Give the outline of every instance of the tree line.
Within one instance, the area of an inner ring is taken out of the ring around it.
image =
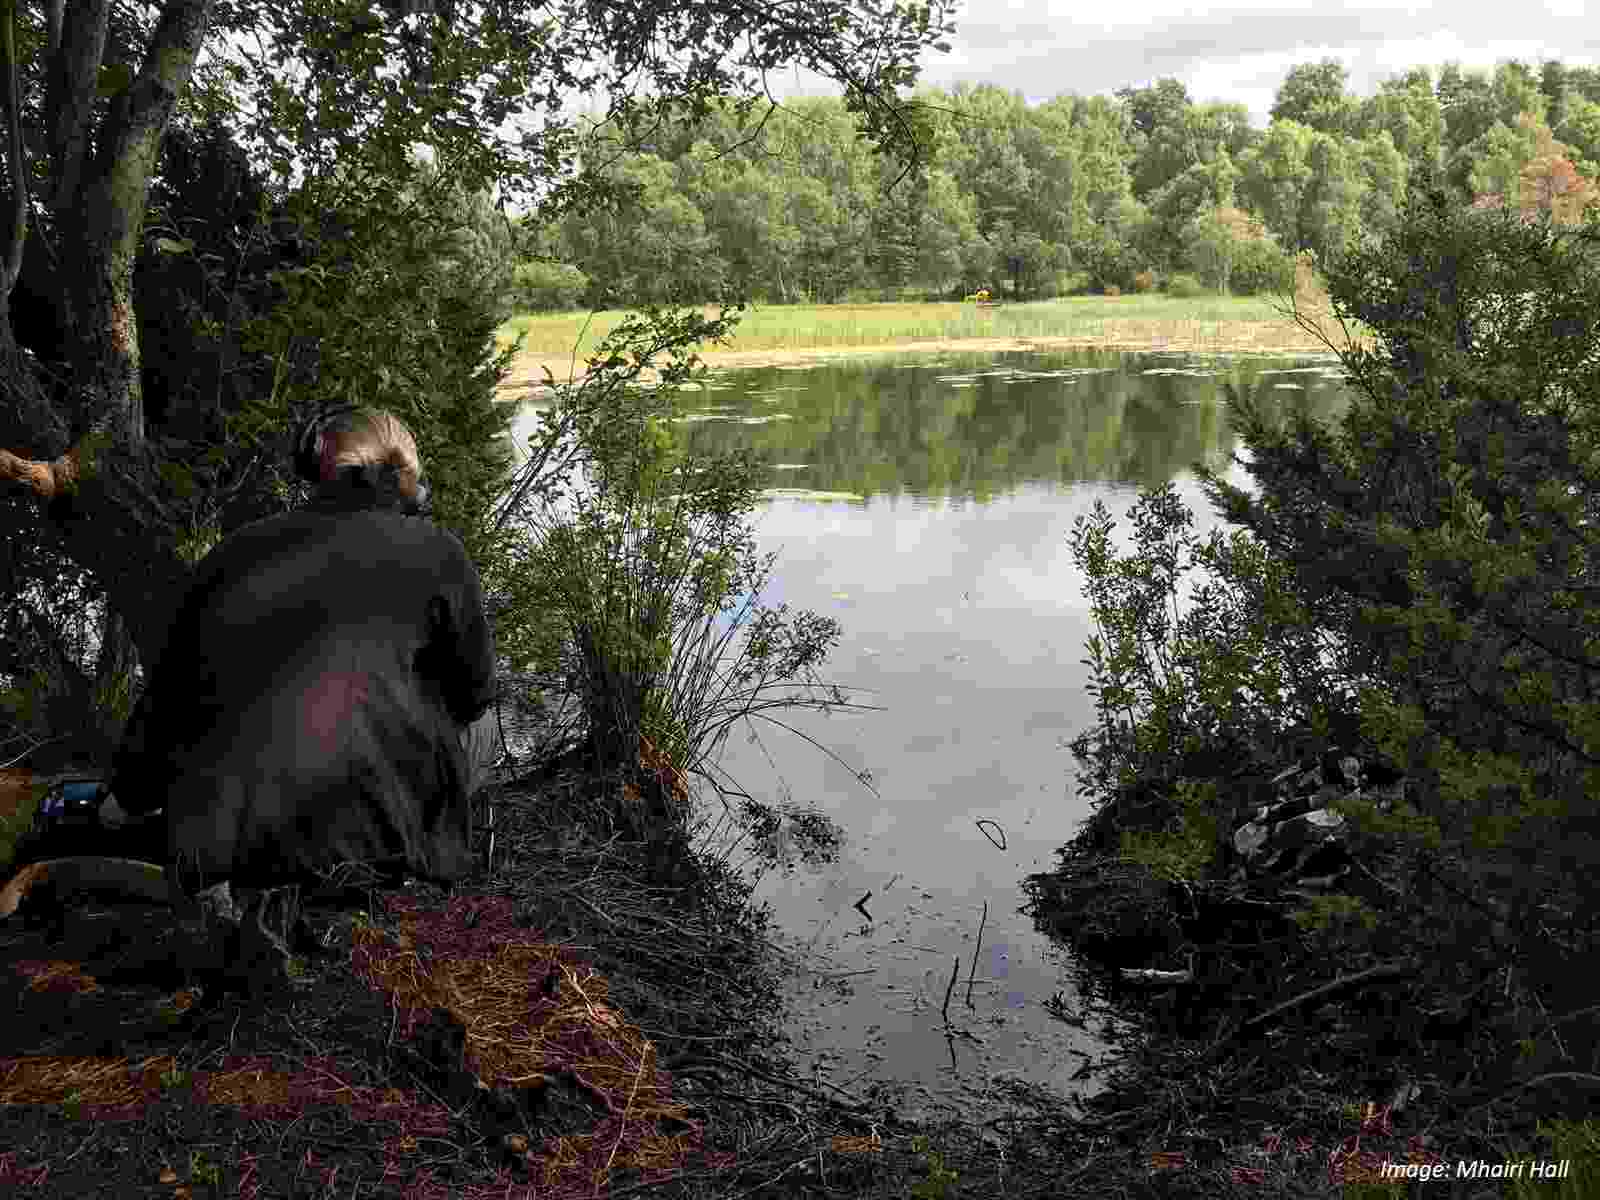
[[[712,300],[730,290],[770,303],[960,296],[985,288],[1018,298],[1187,284],[1239,295],[1286,289],[1295,255],[1308,252],[1321,262],[1392,232],[1410,189],[1437,180],[1463,205],[1512,207],[1575,222],[1596,199],[1600,162],[1600,69],[1507,61],[1488,71],[1418,67],[1384,81],[1370,97],[1351,96],[1344,66],[1326,60],[1292,67],[1278,90],[1266,130],[1254,128],[1243,104],[1194,101],[1175,78],[1092,98],[1065,93],[1033,105],[993,84],[918,89],[908,105],[927,138],[927,152],[914,171],[890,187],[903,168],[875,153],[842,99],[817,97],[742,115],[726,104],[626,139],[599,119],[590,123],[587,163],[626,193],[627,201],[604,211],[571,211],[559,220],[525,222],[531,257],[512,266],[506,282],[507,308],[543,309]]]

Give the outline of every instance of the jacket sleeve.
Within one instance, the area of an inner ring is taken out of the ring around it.
[[[110,788],[117,798],[118,805],[128,812],[139,816],[158,806],[161,790],[148,786],[145,773],[151,760],[149,742],[151,734],[149,716],[151,692],[150,681],[148,680],[132,710],[112,759]]]
[[[460,548],[466,572],[461,587],[451,595],[436,595],[430,603],[430,641],[426,657],[451,718],[462,727],[482,716],[495,698],[495,650],[492,632],[487,621],[478,571]]]

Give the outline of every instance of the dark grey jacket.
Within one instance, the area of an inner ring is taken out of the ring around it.
[[[309,508],[246,525],[217,546],[199,565],[114,762],[112,788],[124,810],[138,814],[165,808],[168,859],[188,891],[228,878],[248,886],[270,886],[343,861],[385,862],[437,881],[457,880],[469,867],[468,767],[458,734],[487,709],[494,695],[495,654],[477,572],[459,539],[422,517],[406,515],[368,490],[330,483]]]

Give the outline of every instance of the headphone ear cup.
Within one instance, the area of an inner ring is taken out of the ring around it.
[[[307,482],[316,483],[321,481],[321,462],[323,450],[323,439],[327,428],[338,420],[359,411],[360,405],[345,403],[324,410],[309,419],[303,428],[297,441],[294,464],[297,475]]]

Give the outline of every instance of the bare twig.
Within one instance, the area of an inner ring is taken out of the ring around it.
[[[986,924],[988,903],[985,899],[977,941],[969,973],[969,977],[966,995],[966,1004],[968,1008],[972,1008],[971,996],[976,966],[981,950],[983,935]]]

